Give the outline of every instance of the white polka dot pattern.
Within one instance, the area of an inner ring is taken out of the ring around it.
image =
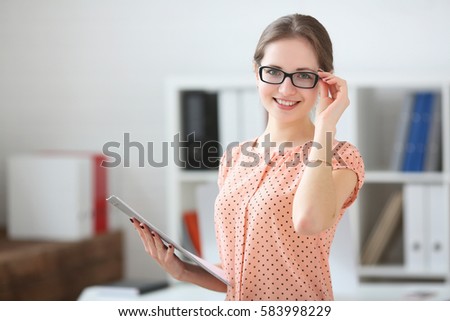
[[[312,236],[303,236],[295,232],[292,223],[292,204],[294,195],[305,168],[304,162],[311,146],[310,142],[304,146],[295,147],[283,153],[272,153],[269,163],[264,159],[264,155],[251,148],[235,147],[230,155],[232,162],[227,166],[226,154],[222,157],[218,181],[220,191],[215,204],[215,229],[222,265],[232,286],[228,288],[226,300],[333,300],[332,287],[328,262],[330,248],[335,232],[337,224],[327,230]],[[357,175],[358,182],[353,193],[345,203],[340,215],[341,218],[345,209],[353,203],[364,181],[364,167],[362,159],[356,147],[346,142],[336,142],[333,160],[333,170],[344,168],[352,169]],[[255,156],[259,156],[259,162],[255,162]]]

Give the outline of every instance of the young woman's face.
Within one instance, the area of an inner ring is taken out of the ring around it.
[[[258,66],[256,66],[258,89],[261,101],[263,105],[269,114],[269,117],[273,117],[280,122],[292,122],[299,121],[308,117],[310,111],[313,107],[318,97],[318,85],[311,89],[307,89],[295,87],[290,78],[286,77],[281,84],[269,84],[262,81],[259,76],[258,71]],[[311,71],[317,73],[319,68],[317,59],[314,51],[308,40],[301,38],[292,38],[288,39],[282,39],[271,43],[266,46],[263,58],[261,62],[261,66],[268,66],[276,68],[288,73],[300,71]]]

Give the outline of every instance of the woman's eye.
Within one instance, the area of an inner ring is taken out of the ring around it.
[[[269,75],[273,76],[277,76],[281,75],[281,72],[279,70],[273,69],[269,69],[266,71]]]
[[[311,75],[308,73],[297,73],[296,76],[299,79],[311,79]]]

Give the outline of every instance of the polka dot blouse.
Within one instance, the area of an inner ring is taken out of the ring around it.
[[[311,142],[283,152],[276,152],[269,155],[254,147],[252,141],[243,143],[224,154],[221,160],[218,182],[220,191],[215,203],[215,225],[217,241],[223,268],[232,286],[228,287],[226,300],[333,300],[333,296],[329,265],[329,253],[337,224],[316,235],[304,236],[295,232],[292,221],[292,207],[294,195],[301,179]],[[345,211],[355,200],[364,180],[364,167],[362,159],[357,149],[349,143],[336,141],[333,150],[333,170],[347,168],[357,173],[358,181],[353,192],[345,202],[339,216],[339,220]]]

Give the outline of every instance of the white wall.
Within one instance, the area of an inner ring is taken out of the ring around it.
[[[143,143],[152,141],[157,146],[166,139],[165,118],[163,84],[165,76],[177,74],[209,74],[250,73],[253,50],[263,28],[274,19],[282,15],[295,12],[310,14],[318,18],[330,32],[334,43],[336,72],[344,77],[346,73],[359,72],[372,73],[377,72],[414,74],[418,72],[450,74],[450,2],[443,0],[316,1],[206,0],[75,0],[0,0],[0,227],[6,223],[6,194],[5,171],[7,157],[15,153],[43,149],[100,150],[106,141],[122,142],[123,132],[129,132],[132,139]],[[133,167],[115,170],[112,191],[121,195],[138,209],[155,217],[156,222],[164,227],[165,199],[165,169]],[[164,275],[145,254],[135,234],[127,228],[127,276],[162,279]]]

